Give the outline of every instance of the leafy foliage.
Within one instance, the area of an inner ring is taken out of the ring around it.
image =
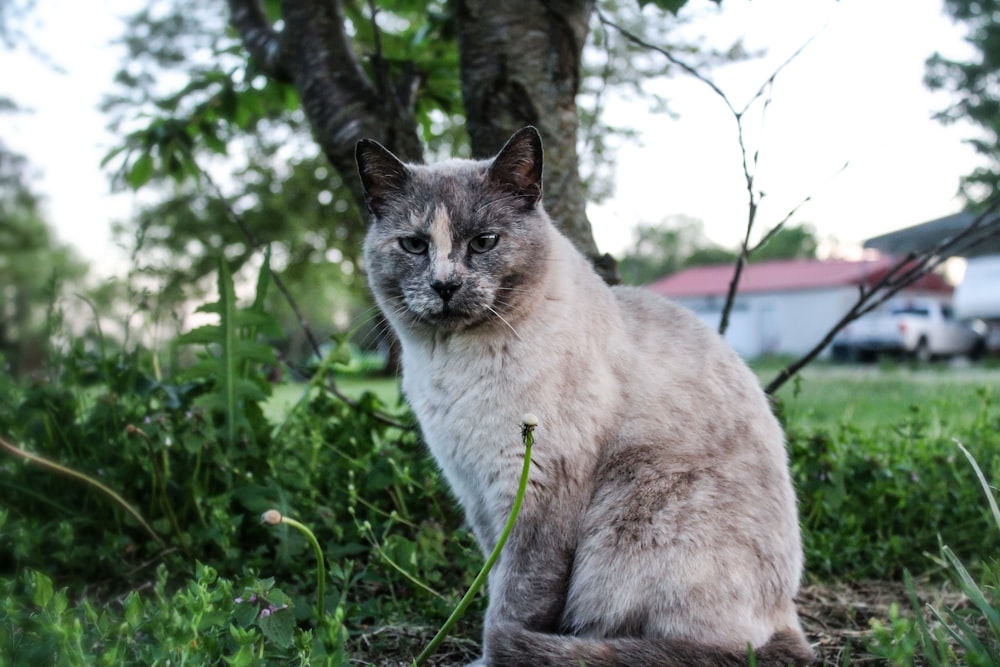
[[[958,60],[936,53],[927,60],[925,82],[931,90],[945,90],[954,94],[956,101],[936,116],[942,123],[951,123],[959,119],[966,119],[981,129],[983,135],[968,140],[978,153],[988,160],[988,166],[979,167],[963,179],[963,192],[973,202],[981,202],[993,195],[1000,186],[1000,89],[1000,3],[996,0],[946,0],[945,7],[954,19],[965,23],[969,29],[966,40],[977,53],[967,60]]]
[[[385,409],[368,393],[354,410],[325,389],[327,377],[344,357],[337,351],[322,366],[287,418],[277,425],[267,422],[262,408],[268,392],[260,382],[271,359],[257,337],[270,323],[262,307],[268,272],[264,264],[252,306],[237,308],[231,277],[223,261],[219,274],[220,297],[203,309],[221,320],[184,336],[178,344],[206,346],[202,359],[165,381],[148,372],[151,356],[138,352],[105,359],[74,346],[63,367],[63,387],[88,387],[85,392],[1,383],[3,403],[17,408],[0,416],[0,430],[51,458],[85,471],[139,503],[144,513],[172,544],[165,550],[82,486],[66,485],[47,473],[8,458],[0,459],[0,476],[9,509],[2,514],[3,587],[8,596],[0,617],[4,657],[22,665],[57,647],[62,664],[149,664],[169,659],[209,665],[223,657],[233,664],[344,664],[345,616],[356,628],[418,617],[440,622],[452,606],[479,554],[466,536],[428,458],[417,448],[413,431],[393,429],[374,414]],[[302,564],[305,546],[300,537],[280,528],[272,531],[243,520],[273,506],[308,516],[334,561],[329,570],[337,585],[321,618],[309,618]],[[160,563],[152,596],[129,593],[121,608],[86,598],[71,604],[81,590],[56,590],[50,571],[76,586],[91,580],[107,592],[137,587],[147,576],[145,562]],[[279,591],[274,585],[276,576],[288,583]],[[254,574],[267,568],[268,579]],[[89,447],[97,439],[105,448]]]
[[[271,392],[266,378],[254,373],[258,367],[277,364],[273,349],[258,340],[258,332],[275,334],[276,323],[263,309],[270,277],[270,262],[268,256],[259,274],[255,301],[249,309],[238,311],[232,276],[225,260],[219,261],[219,301],[200,307],[198,311],[219,314],[220,323],[216,325],[204,325],[177,338],[179,344],[195,344],[218,347],[217,353],[205,355],[199,362],[182,373],[181,379],[215,378],[212,387],[195,401],[196,406],[221,416],[225,444],[234,445],[240,441],[238,435],[257,443],[263,435],[247,433],[251,428],[251,416],[256,424],[262,422],[259,405]]]
[[[906,578],[914,618],[903,617],[897,608],[892,609],[887,623],[875,621],[871,645],[872,654],[887,658],[895,665],[914,665],[918,656],[934,667],[965,665],[984,667],[1000,663],[1000,591],[1000,562],[993,558],[982,564],[981,583],[976,580],[965,565],[947,545],[941,548],[942,562],[955,586],[968,599],[968,604],[946,605],[922,604],[917,597],[911,577]],[[976,460],[965,447],[956,441],[977,475],[992,511],[996,529],[1000,532],[1000,516],[994,494]]]
[[[738,257],[737,251],[718,245],[706,237],[701,221],[684,216],[674,216],[657,225],[643,225],[636,228],[632,247],[628,249],[620,263],[620,271],[624,282],[631,284],[646,284],[691,266],[722,264],[732,264]],[[817,240],[811,227],[807,225],[782,227],[753,252],[751,261],[815,258]]]
[[[865,430],[846,422],[834,431],[813,431],[792,421],[787,426],[793,473],[799,494],[808,570],[813,576],[859,579],[900,579],[906,570],[922,572],[928,569],[927,553],[937,553],[940,539],[966,560],[1000,549],[1000,534],[982,534],[988,519],[980,501],[974,477],[952,443],[953,434],[943,429],[930,410],[914,405],[904,420]],[[975,455],[987,467],[1000,465],[997,455],[1000,408],[993,393],[983,390],[968,436]]]

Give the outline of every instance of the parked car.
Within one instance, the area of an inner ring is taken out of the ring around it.
[[[983,353],[985,345],[984,331],[973,322],[964,322],[956,320],[950,302],[929,298],[910,298],[891,301],[884,307],[863,316],[843,329],[832,342],[832,353],[836,360],[872,360],[880,354],[907,355],[926,362],[933,358],[963,355],[974,358]]]

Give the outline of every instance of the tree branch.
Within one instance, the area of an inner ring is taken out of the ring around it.
[[[228,0],[231,22],[240,35],[242,41],[253,60],[264,73],[282,82],[291,82],[291,75],[285,64],[281,42],[283,37],[275,30],[268,19],[260,0]]]
[[[737,110],[725,92],[715,83],[692,66],[677,58],[667,50],[650,43],[606,18],[598,9],[598,17],[602,24],[613,28],[634,44],[661,54],[669,62],[707,86],[723,101],[736,122],[738,143],[740,150],[748,200],[748,212],[746,229],[722,311],[718,331],[723,336],[727,329],[742,275],[751,255],[763,242],[751,248],[750,240],[763,194],[755,191],[754,185],[760,150],[755,151],[751,157],[746,145],[743,122],[744,116],[755,102],[766,95],[764,105],[765,111],[770,102],[770,92],[779,73],[800,55],[815,38],[816,34],[809,38],[772,72],[741,110]],[[768,237],[781,228],[808,198],[807,198],[769,232]]]

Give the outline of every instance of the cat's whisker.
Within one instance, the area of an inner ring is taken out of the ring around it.
[[[495,309],[492,306],[486,305],[486,308],[510,329],[518,339],[522,342],[524,342],[524,340],[513,326]]]

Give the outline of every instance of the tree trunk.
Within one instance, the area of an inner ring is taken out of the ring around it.
[[[586,213],[586,194],[578,171],[576,97],[579,90],[582,52],[588,32],[594,0],[511,0],[504,2],[493,0],[460,0],[455,4],[459,43],[462,89],[466,112],[466,124],[474,155],[484,157],[494,154],[514,131],[526,125],[533,125],[539,129],[545,147],[544,198],[546,208],[557,225],[590,258],[606,280],[617,282],[617,272],[614,260],[598,251]]]
[[[617,281],[617,268],[613,259],[598,252],[586,214],[586,195],[578,173],[576,97],[579,87],[581,57],[594,0],[510,0],[456,0],[455,7],[458,28],[462,90],[466,108],[466,122],[474,154],[481,156],[493,155],[513,132],[526,124],[537,126],[545,144],[545,205],[555,222],[593,262],[607,281]],[[362,211],[363,197],[355,174],[354,147],[359,138],[375,138],[404,160],[422,163],[423,154],[414,111],[420,76],[414,68],[405,68],[407,81],[392,81],[375,56],[376,82],[364,73],[352,40],[346,33],[341,0],[281,0],[283,27],[280,32],[270,24],[260,0],[229,0],[231,19],[256,64],[270,75],[294,84],[318,144],[349,186]]]

